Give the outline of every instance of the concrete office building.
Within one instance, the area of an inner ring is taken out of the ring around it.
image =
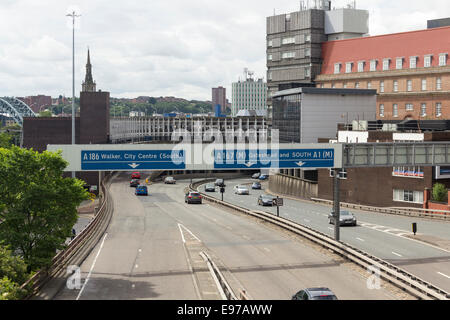
[[[302,4],[300,11],[287,14],[276,15],[267,18],[267,61],[268,103],[270,109],[271,104],[270,97],[278,91],[292,88],[314,86],[314,78],[321,73],[321,44],[331,39],[343,39],[360,37],[368,33],[368,12],[364,10],[358,10],[351,8],[331,10],[331,1],[322,0],[316,2],[311,8]]]
[[[238,115],[246,113],[250,114],[253,109],[257,115],[266,116],[267,110],[267,84],[261,79],[254,80],[253,78],[248,78],[244,81],[239,81],[232,84],[232,116],[234,117]]]

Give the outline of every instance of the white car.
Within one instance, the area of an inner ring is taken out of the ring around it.
[[[249,195],[249,190],[246,186],[238,185],[234,187],[234,192],[235,194],[244,195]]]

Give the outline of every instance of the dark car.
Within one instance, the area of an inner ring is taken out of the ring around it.
[[[221,187],[225,187],[225,184],[223,179],[218,179],[215,181],[215,185]]]
[[[137,186],[135,191],[135,195],[139,195],[148,196],[148,191],[147,186],[139,186],[141,185]]]
[[[140,185],[140,180],[138,179],[132,179],[130,182],[130,187],[136,187]]]
[[[320,287],[322,288],[311,288],[302,290],[292,296],[292,300],[338,300],[334,293],[329,289],[324,287]]]
[[[252,189],[259,190],[261,190],[261,183],[259,182],[254,182],[252,185]]]
[[[186,193],[185,198],[185,203],[191,204],[192,203],[197,203],[201,204],[202,202],[202,197],[199,192],[195,192],[189,191],[191,192]]]
[[[215,192],[216,188],[216,185],[213,183],[208,183],[210,184],[206,184],[205,189],[206,192]]]
[[[273,200],[277,198],[271,195],[263,194],[258,197],[258,205],[265,206],[273,206]]]
[[[260,175],[260,173],[256,173],[252,175],[252,179],[258,179]]]
[[[131,176],[131,179],[140,179],[141,177],[140,173],[138,172],[133,172]]]
[[[267,180],[269,176],[267,175],[260,175],[258,179],[262,181],[263,180]]]
[[[357,226],[357,220],[356,218],[351,212],[347,211],[340,211],[340,225],[346,225]],[[329,224],[334,224],[334,220],[333,213],[330,213],[328,216]]]

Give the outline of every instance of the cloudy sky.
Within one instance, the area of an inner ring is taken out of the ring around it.
[[[211,87],[222,86],[227,87],[227,97],[231,97],[231,83],[239,78],[246,66],[259,77],[265,77],[265,39],[266,17],[271,15],[298,11],[300,0],[230,0],[226,1],[210,0],[126,0],[83,0],[79,1],[53,0],[0,0],[0,96],[23,96],[39,94],[72,96],[72,33],[66,13],[74,7],[81,15],[76,32],[76,96],[81,89],[81,82],[84,77],[87,47],[91,48],[91,61],[93,65],[93,74],[98,89],[111,92],[112,97],[163,96],[174,96],[190,99],[211,100]],[[450,17],[450,2],[446,0],[357,0],[357,8],[369,10],[370,14],[370,35],[425,29],[427,19]],[[354,1],[348,0],[334,0],[332,6],[338,8]]]

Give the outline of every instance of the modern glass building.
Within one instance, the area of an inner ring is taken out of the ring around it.
[[[237,115],[239,111],[243,110],[249,111],[254,110],[260,115],[266,115],[267,109],[267,83],[260,79],[256,80],[249,78],[244,81],[240,81],[232,84],[232,115],[233,117]]]

